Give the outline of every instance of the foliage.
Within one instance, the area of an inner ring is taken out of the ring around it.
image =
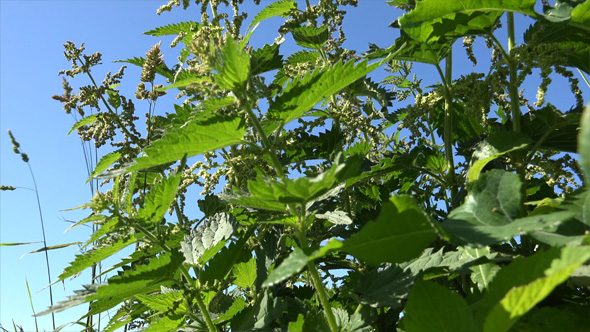
[[[391,25],[401,33],[386,49],[374,45],[362,57],[344,48],[343,6],[357,4],[354,0],[319,1],[318,6],[282,0],[263,8],[244,33],[237,1],[201,1],[202,21],[172,24],[145,32],[153,36],[177,35],[171,46],[182,45],[180,63],[170,67],[163,62],[158,43],[143,57],[123,61],[143,68],[136,96],[150,107],[145,137],[140,133],[133,103],[115,90],[123,71],[75,94],[64,79],[65,95],[56,97],[69,112],[91,107],[97,112],[78,121],[71,129],[100,148],[109,142],[116,148],[100,160],[90,176],[105,179],[105,189],[84,206],[92,215],[76,224],[93,223],[97,229],[85,245],[93,247],[75,258],[58,278],[59,282],[110,257],[129,245],[136,245],[133,254],[114,266],[106,282],[87,286],[65,301],[38,314],[60,311],[84,303],[91,304],[86,318],[117,308],[105,331],[124,326],[152,331],[528,331],[554,330],[559,324],[568,331],[584,331],[589,325],[590,288],[590,253],[588,180],[590,172],[590,105],[586,107],[571,66],[588,73],[590,41],[587,37],[590,1],[557,1],[553,7],[544,2],[544,13],[535,12],[535,1],[392,0],[390,4],[408,11]],[[487,72],[453,77],[453,42],[462,37],[469,57],[474,63],[473,38],[485,40],[493,55]],[[565,76],[577,103],[566,113],[543,101],[552,75]],[[84,49],[68,42],[65,53],[74,68],[63,72],[70,79],[79,74],[89,74],[101,55],[83,55]],[[255,50],[248,46],[249,37],[271,17],[284,18],[277,40]],[[441,77],[439,84],[427,86],[409,78],[412,62],[427,62]],[[542,73],[537,102],[531,104],[518,92],[526,77],[535,71]],[[165,115],[153,115],[156,99],[176,88],[183,102],[167,109]],[[524,34],[524,44],[515,45],[514,20],[523,14],[536,21]],[[290,34],[300,49],[291,55],[281,54],[281,37]],[[366,77],[386,63],[390,76],[378,84]],[[188,188],[202,188],[204,196],[196,205],[185,198]],[[158,12],[169,10],[181,3],[173,0]],[[234,16],[230,19],[222,4],[233,7]],[[506,31],[509,48],[499,42]],[[155,83],[157,73],[167,86]],[[508,31],[499,28],[504,16]]]

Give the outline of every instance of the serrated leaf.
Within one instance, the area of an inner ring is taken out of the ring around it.
[[[563,113],[552,105],[548,105],[540,109],[529,112],[522,117],[522,132],[530,137],[536,144],[539,148],[569,152],[577,152],[577,132],[580,121],[581,110],[575,109],[574,111]]]
[[[536,15],[534,8],[536,0],[513,1],[507,0],[466,0],[462,1],[450,0],[428,0],[416,2],[416,8],[400,18],[399,23],[402,29],[410,38],[423,43],[447,42],[463,36],[488,33],[505,11],[518,12],[532,16]]]
[[[554,57],[554,64],[576,67],[590,74],[590,64],[588,61],[588,55],[590,51],[590,38],[588,31],[574,26],[558,24],[548,24],[538,21],[528,29],[524,35],[524,40],[528,47],[539,47],[545,51],[539,56],[546,57],[552,54],[559,55]]]
[[[148,327],[142,330],[142,332],[152,332],[173,331],[177,331],[178,328],[183,326],[185,320],[182,316],[178,318],[173,318],[173,316],[165,316],[153,319],[150,323]]]
[[[216,281],[223,281],[228,277],[233,267],[239,262],[247,261],[250,257],[250,252],[244,251],[244,247],[250,235],[247,235],[242,237],[239,241],[232,243],[228,246],[221,249],[220,252],[211,259],[205,269],[201,271],[199,278],[202,283],[207,283],[212,284]],[[251,229],[250,234],[254,231]]]
[[[276,268],[272,271],[262,286],[264,287],[268,287],[281,282],[282,281],[301,271],[305,267],[309,260],[309,256],[300,248],[295,248],[283,262]]]
[[[571,25],[590,31],[590,1],[586,0],[585,2],[580,4],[573,9],[571,13],[571,19],[569,23]]]
[[[289,322],[288,327],[288,332],[303,332],[304,321],[304,317],[303,314],[298,314],[297,319],[297,320],[293,322]]]
[[[517,218],[520,213],[520,180],[516,174],[498,170],[492,170],[481,175],[478,180],[469,183],[467,187],[469,192],[464,204],[451,212],[442,226],[450,236],[452,243],[460,245],[485,246],[509,240],[513,237],[535,231],[552,228],[572,218],[576,213],[571,211],[563,211]]]
[[[182,292],[178,290],[168,290],[168,291],[155,294],[147,295],[140,294],[135,296],[135,297],[151,309],[160,312],[168,314],[181,313],[187,312],[187,310]]]
[[[137,212],[136,218],[145,223],[159,223],[162,219],[170,207],[170,205],[174,202],[181,178],[182,172],[179,171],[177,174],[162,179],[161,182],[152,187],[146,195],[145,194],[144,204]]]
[[[218,316],[214,321],[215,324],[219,324],[227,321],[231,319],[237,314],[243,310],[246,306],[246,303],[244,299],[240,297],[237,297],[229,308],[223,313]]]
[[[248,188],[252,196],[260,200],[272,203],[279,202],[283,204],[296,203],[303,204],[312,202],[317,199],[320,199],[324,195],[350,177],[355,176],[360,172],[360,167],[361,159],[357,156],[350,157],[344,164],[342,161],[342,154],[336,157],[337,162],[334,163],[331,168],[321,173],[314,177],[302,177],[294,179],[285,179],[281,181],[276,181],[266,180],[259,178],[258,181],[248,181]]]
[[[590,247],[575,247],[553,248],[545,252],[539,252],[528,258],[519,257],[498,272],[481,301],[471,306],[483,324],[484,332],[490,331],[499,332],[507,331],[515,322],[519,318],[547,296],[555,287],[565,281],[573,271],[590,257]]]
[[[369,65],[366,60],[355,65],[353,60],[345,63],[340,61],[335,64],[318,69],[306,75],[302,78],[297,77],[285,87],[282,94],[275,99],[271,104],[267,113],[267,116],[270,122],[266,123],[265,132],[273,132],[279,125],[288,123],[302,116],[317,104],[379,67],[390,59],[388,58]]]
[[[246,130],[241,117],[237,115],[227,116],[209,113],[194,119],[187,123],[182,127],[170,129],[160,140],[154,142],[143,150],[144,155],[136,159],[134,163],[124,171],[129,172],[136,170],[140,170],[167,163],[179,160],[185,156],[189,157],[193,156],[241,142]]]
[[[88,251],[81,255],[76,255],[76,259],[67,267],[63,271],[56,282],[64,280],[107,258],[118,252],[131,244],[136,242],[136,238],[132,238],[128,239],[122,239],[110,245],[106,245],[93,250]]]
[[[295,1],[285,0],[277,1],[269,5],[256,15],[251,24],[249,25],[248,30],[252,29],[255,26],[264,20],[273,17],[280,16],[284,17],[293,10],[297,8],[297,4]]]
[[[89,178],[86,182],[88,182],[98,175],[102,173],[121,157],[121,153],[117,151],[106,154],[102,157],[91,174]]]
[[[429,218],[409,196],[395,196],[390,198],[389,202],[384,204],[376,221],[367,223],[359,232],[343,242],[342,250],[372,265],[378,265],[384,262],[397,263],[409,260],[419,255],[437,236],[428,219]]]
[[[239,91],[241,92],[250,75],[250,56],[242,47],[240,43],[234,41],[232,37],[229,34],[224,45],[219,51],[215,57],[213,67],[216,72],[214,75],[215,83],[221,88],[226,90]]]
[[[405,270],[397,265],[393,265],[382,270],[374,269],[363,273],[360,277],[358,282],[354,287],[354,293],[358,296],[361,303],[370,305],[372,307],[383,307],[398,308],[402,307],[402,302],[407,296],[415,280],[416,276],[410,269]]]
[[[230,238],[234,231],[235,225],[235,219],[232,215],[224,213],[218,213],[205,222],[197,229],[191,229],[190,234],[184,236],[185,240],[181,244],[181,251],[184,255],[186,263],[193,265],[200,265],[204,263],[199,260],[204,255],[206,250],[215,247],[221,242]]]
[[[174,71],[168,68],[165,63],[162,63],[162,64],[156,67],[156,72],[164,77],[168,79],[173,80],[174,76]],[[143,57],[136,57],[127,59],[123,60],[119,60],[113,62],[120,63],[128,63],[141,67],[143,67],[145,60]]]
[[[283,64],[282,57],[279,53],[280,44],[273,44],[271,45],[265,44],[263,48],[255,49],[257,50],[252,51],[250,61],[251,75],[253,76],[261,74],[272,70],[281,69]]]
[[[478,329],[466,301],[457,294],[436,283],[427,281],[418,281],[412,289],[407,303],[405,309],[404,322],[405,330],[409,332],[436,332],[445,331],[468,332],[477,331]]]
[[[352,220],[348,215],[347,213],[341,210],[337,210],[333,211],[329,211],[325,213],[321,214],[316,214],[315,217],[319,219],[325,219],[332,223],[336,225],[345,225],[352,224]]]
[[[201,24],[197,22],[189,21],[177,23],[162,26],[142,33],[146,35],[156,36],[177,35],[183,32],[188,33],[186,32],[191,32],[196,31],[200,28]]]
[[[77,121],[72,127],[67,134],[68,135],[72,133],[75,130],[85,125],[87,125],[95,122],[101,115],[100,113],[95,113],[90,115],[89,115]]]
[[[236,285],[243,288],[251,288],[254,283],[256,279],[256,262],[254,257],[247,262],[240,263],[235,265],[233,269],[233,274],[235,278],[234,283]]]
[[[292,34],[295,41],[298,45],[306,48],[315,49],[321,49],[325,44],[330,36],[327,27],[301,26],[293,29]]]
[[[519,132],[495,132],[481,142],[476,148],[471,159],[468,178],[469,182],[477,180],[484,167],[491,161],[507,153],[518,149],[522,149],[532,143],[532,140],[527,136]]]
[[[119,108],[121,104],[121,98],[118,92],[111,90],[107,90],[108,100],[109,105],[116,109],[115,110]]]
[[[264,328],[277,317],[280,316],[287,307],[287,303],[281,299],[275,298],[271,292],[265,289],[262,296],[259,296],[257,301],[254,306],[243,310],[231,320],[232,331],[250,331]]]
[[[183,90],[192,85],[198,85],[204,82],[211,82],[210,78],[206,76],[196,76],[194,77],[190,77],[186,78],[178,79],[172,84],[161,88],[157,90],[160,91],[165,91],[174,88],[176,88],[180,90]]]
[[[578,134],[578,152],[580,156],[579,163],[584,172],[585,178],[585,182],[587,186],[590,182],[590,104],[585,107],[580,123],[581,128]]]
[[[474,283],[476,283],[480,291],[486,290],[496,274],[500,270],[500,266],[496,264],[492,263],[488,263],[484,264],[480,264],[470,268],[473,272],[470,277]],[[462,249],[463,256],[468,257],[474,259],[490,254],[490,247],[476,248],[471,248],[467,247]]]

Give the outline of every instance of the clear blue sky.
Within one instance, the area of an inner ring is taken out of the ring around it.
[[[63,93],[57,72],[70,66],[63,56],[63,43],[69,39],[77,44],[84,42],[88,53],[102,52],[104,65],[94,68],[95,77],[101,81],[107,71],[116,72],[120,66],[110,61],[144,55],[151,46],[162,40],[164,59],[170,66],[176,62],[176,50],[170,51],[167,45],[171,40],[142,35],[144,31],[171,23],[200,19],[198,6],[191,6],[186,12],[179,8],[159,16],[154,13],[165,1],[0,1],[0,184],[29,188],[33,186],[27,167],[13,151],[6,132],[10,128],[24,150],[29,155],[38,186],[46,227],[48,246],[86,240],[90,231],[83,227],[64,234],[69,225],[64,219],[76,221],[86,216],[84,211],[67,212],[62,210],[82,205],[90,200],[90,189],[84,185],[87,175],[80,143],[76,135],[66,136],[73,123],[71,116],[64,113],[60,103],[51,99],[51,95]],[[49,306],[48,289],[42,290],[47,284],[44,254],[30,254],[19,260],[24,253],[40,248],[42,244],[14,247],[0,247],[0,325],[12,331],[12,320],[27,331],[35,331],[24,278],[29,280],[36,312],[43,310]],[[358,8],[351,8],[345,19],[345,31],[348,38],[347,47],[362,52],[367,51],[369,41],[384,47],[392,44],[398,32],[386,26],[402,13],[386,5],[384,0],[361,0]],[[13,192],[0,192],[0,243],[41,241],[42,237],[34,191],[20,189]],[[77,247],[50,251],[51,275],[54,280],[74,257]],[[54,286],[54,301],[61,301],[89,280],[89,273],[84,273],[75,280]],[[262,23],[252,40],[255,47],[264,42],[270,43],[276,37],[277,19]],[[131,98],[139,79],[140,69],[129,64],[121,93]],[[56,315],[57,326],[72,321],[84,313],[88,306],[79,307]],[[417,65],[419,75],[432,85],[437,80],[433,66]],[[173,100],[159,101],[157,113],[170,112]],[[574,102],[569,97],[559,102],[559,92],[557,98],[549,101],[568,109]],[[50,316],[39,317],[40,330],[51,330]],[[263,0],[253,13],[251,4],[243,8],[250,13],[250,21],[256,12],[273,1]],[[456,66],[457,74],[474,70],[466,60],[464,66]],[[147,112],[147,105],[137,101],[138,114]],[[459,48],[455,54],[456,61],[465,58]],[[84,82],[80,78],[72,83],[75,88]],[[281,52],[287,56],[291,50],[284,46]],[[563,81],[557,80],[551,87],[564,85]],[[534,87],[529,93],[531,100],[536,92]],[[520,23],[520,35],[526,26]],[[382,72],[376,76],[385,77],[386,73]]]

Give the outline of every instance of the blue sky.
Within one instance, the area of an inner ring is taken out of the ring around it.
[[[176,61],[177,50],[168,49],[171,38],[157,38],[141,34],[155,27],[182,21],[200,19],[198,6],[192,6],[186,11],[179,8],[159,16],[154,13],[164,1],[14,1],[0,0],[0,184],[28,188],[34,187],[26,166],[14,152],[5,131],[11,130],[29,157],[37,182],[49,246],[85,240],[90,232],[84,226],[64,234],[69,225],[64,219],[76,221],[86,216],[84,211],[62,211],[87,203],[90,198],[90,190],[85,183],[87,174],[80,142],[75,134],[66,135],[73,123],[71,116],[64,113],[59,102],[51,99],[51,95],[62,94],[61,79],[56,72],[70,67],[63,55],[63,43],[69,40],[78,44],[84,42],[88,53],[102,52],[104,64],[94,69],[94,75],[101,81],[107,71],[116,72],[120,66],[111,61],[145,55],[150,47],[162,40],[164,59],[171,67]],[[36,312],[46,309],[49,305],[45,265],[44,254],[30,254],[19,260],[24,253],[40,248],[41,243],[27,246],[0,247],[0,324],[12,331],[12,320],[27,331],[34,331],[34,325],[24,278],[29,280]],[[351,8],[345,19],[348,48],[363,52],[367,50],[369,41],[384,47],[392,44],[398,32],[386,26],[402,13],[389,6],[383,0],[361,0],[358,8]],[[0,192],[0,243],[41,241],[42,237],[34,191],[25,189],[10,192]],[[54,280],[74,257],[77,247],[50,251],[51,275]],[[253,36],[252,42],[255,47],[272,42],[276,34],[279,20],[264,21]],[[88,283],[89,273],[84,273],[75,280],[53,286],[55,301],[63,300],[83,283]],[[140,69],[129,65],[121,89],[122,94],[131,97],[139,80]],[[56,315],[57,326],[82,316],[87,306],[80,307]],[[433,66],[416,65],[418,76],[433,85],[438,79]],[[471,63],[461,61],[465,56],[457,42],[455,60],[457,73],[473,71]],[[574,100],[568,96],[562,100],[558,91],[550,101],[568,110]],[[157,113],[171,112],[173,98],[158,102]],[[50,316],[39,317],[40,330],[51,330]],[[139,114],[147,113],[147,104],[136,102]],[[521,20],[516,33],[522,35],[526,21]],[[80,78],[71,83],[75,87],[87,83]],[[291,50],[288,41],[281,53],[287,55]],[[551,87],[561,87],[565,82],[556,79]],[[273,1],[263,0],[257,11]],[[529,93],[533,98],[536,91],[534,87]],[[250,20],[255,16],[249,6]],[[376,77],[383,77],[387,74],[381,71]]]

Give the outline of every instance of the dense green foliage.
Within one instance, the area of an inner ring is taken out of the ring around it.
[[[91,308],[81,322],[93,323],[86,318],[116,309],[103,332],[124,326],[151,331],[542,331],[586,331],[590,325],[590,199],[587,188],[590,177],[590,107],[585,106],[576,76],[590,73],[590,0],[559,0],[552,6],[544,2],[544,12],[535,12],[536,1],[468,0],[394,0],[389,3],[408,12],[391,24],[401,35],[384,49],[375,45],[363,56],[343,48],[342,9],[356,4],[356,0],[320,0],[317,5],[286,0],[266,4],[244,31],[238,1],[201,1],[202,22],[185,22],[156,28],[145,33],[154,36],[177,36],[172,45],[181,48],[178,64],[164,64],[158,43],[144,56],[121,61],[144,68],[135,97],[149,105],[145,138],[140,132],[134,103],[116,90],[124,70],[73,93],[68,81],[78,75],[90,75],[101,54],[86,55],[83,48],[68,42],[65,47],[72,69],[63,71],[65,94],[53,97],[82,117],[72,128],[84,141],[93,142],[97,148],[110,143],[115,150],[105,155],[91,174],[106,181],[88,205],[89,216],[75,225],[93,223],[95,232],[83,245],[88,249],[73,260],[55,282],[61,282],[134,245],[135,251],[110,269],[111,275],[104,283],[93,283],[41,314],[85,304]],[[474,37],[486,41],[492,58],[488,72],[453,77],[452,45],[461,37],[471,60],[476,61],[472,47]],[[543,101],[553,75],[561,75],[569,80],[576,104],[567,112]],[[285,18],[277,39],[256,50],[247,42],[272,16]],[[441,82],[427,87],[410,75],[412,62],[429,63]],[[531,104],[519,92],[526,76],[540,72],[541,80],[537,101]],[[526,15],[536,21],[525,33],[523,45],[515,45],[514,20]],[[164,115],[153,114],[157,98],[178,89],[179,105],[158,105]],[[292,37],[301,50],[291,54],[281,54],[282,35]],[[367,76],[385,65],[391,76],[378,84]],[[188,190],[203,189],[198,205],[186,199]],[[181,5],[179,1],[171,1],[162,11]],[[395,105],[410,97],[415,100],[403,107]],[[506,16],[506,29],[500,29],[501,19]],[[154,83],[163,78],[167,86]]]

